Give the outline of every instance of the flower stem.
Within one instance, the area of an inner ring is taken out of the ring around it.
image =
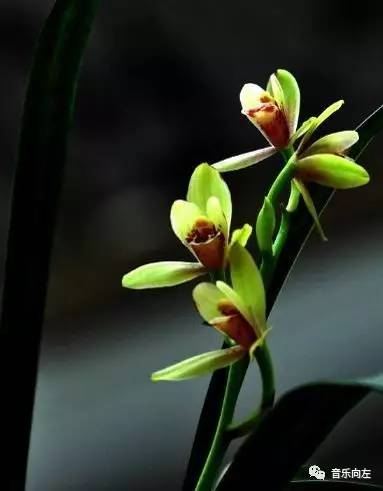
[[[259,409],[245,421],[236,426],[231,426],[237,400],[248,366],[249,361],[242,361],[235,364],[230,369],[215,435],[206,461],[197,484],[196,491],[210,491],[215,481],[226,450],[231,440],[237,436],[243,435],[251,431],[268,409],[273,406],[275,395],[275,383],[272,359],[266,341],[255,352],[255,357],[259,366],[262,382],[262,399]],[[274,207],[278,206],[281,194],[290,184],[294,169],[293,164],[290,158],[293,154],[293,149],[287,149],[284,153],[286,164],[277,177],[270,189],[268,196]],[[261,268],[261,273],[266,288],[271,281],[278,255],[264,256]]]
[[[204,467],[195,489],[195,491],[210,491],[213,487],[218,475],[219,469],[223,458],[231,439],[225,431],[232,420],[237,400],[250,359],[246,357],[230,367],[229,374],[224,397],[221,411],[215,435]]]
[[[259,408],[251,415],[247,419],[240,423],[235,425],[230,425],[227,429],[230,439],[233,439],[244,436],[254,429],[268,410],[273,406],[275,395],[275,387],[274,370],[270,351],[265,341],[262,346],[255,351],[255,357],[260,369],[262,384],[262,399]]]

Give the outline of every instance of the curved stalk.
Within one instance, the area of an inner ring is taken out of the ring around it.
[[[216,431],[209,454],[196,487],[194,491],[211,491],[218,476],[219,469],[223,458],[229,444],[230,440],[225,430],[231,422],[233,417],[236,404],[238,397],[249,362],[249,358],[247,356],[230,367],[228,379],[219,420]]]

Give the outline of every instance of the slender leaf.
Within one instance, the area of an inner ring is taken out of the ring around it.
[[[0,332],[0,346],[2,402],[0,412],[0,429],[2,450],[1,483],[4,490],[21,490],[25,488],[25,477],[42,326],[44,315],[48,276],[57,204],[66,157],[67,138],[72,122],[75,94],[81,60],[85,49],[99,0],[57,0],[40,36],[30,76],[24,109],[17,165],[15,174],[6,260]]]
[[[367,395],[375,391],[383,393],[383,376],[369,380],[359,381],[355,383],[348,382],[342,383],[319,383],[302,386],[291,391],[282,397],[240,448],[218,486],[216,490],[227,491],[235,489],[243,489],[245,484],[251,482],[254,489],[271,489],[275,491],[282,490],[286,484],[294,477],[299,469],[307,460],[340,420]],[[254,473],[254,462],[260,471]]]

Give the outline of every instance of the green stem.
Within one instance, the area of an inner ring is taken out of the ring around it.
[[[230,441],[226,429],[232,420],[237,400],[250,359],[246,357],[230,367],[229,375],[224,396],[221,412],[216,431],[206,462],[194,491],[211,491],[217,478],[219,469],[223,458]]]
[[[239,424],[235,425],[230,425],[227,429],[230,439],[244,436],[254,429],[268,410],[273,406],[275,397],[275,383],[274,370],[270,351],[266,343],[263,343],[263,345],[255,351],[255,357],[258,363],[260,369],[262,384],[262,399],[259,408],[245,420]]]

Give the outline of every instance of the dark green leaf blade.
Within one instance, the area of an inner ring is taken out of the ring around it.
[[[98,5],[100,0],[57,0],[41,32],[33,61],[24,108],[17,163],[14,181],[3,290],[0,335],[0,363],[2,402],[0,412],[0,426],[2,453],[1,490],[21,490],[25,488],[25,479],[42,327],[44,316],[49,269],[57,207],[66,157],[68,135],[73,122],[74,101],[81,63]]]
[[[275,491],[282,490],[285,485],[293,479],[299,469],[307,460],[340,420],[367,395],[374,391],[383,392],[383,377],[379,376],[373,379],[368,379],[354,383],[321,383],[311,384],[299,387],[289,392],[280,399],[273,409],[269,412],[256,430],[251,434],[238,451],[232,463],[219,484],[217,490],[222,491],[227,491],[235,489],[242,489],[245,483],[252,482],[255,489],[271,489]],[[256,470],[253,469],[256,462]]]

